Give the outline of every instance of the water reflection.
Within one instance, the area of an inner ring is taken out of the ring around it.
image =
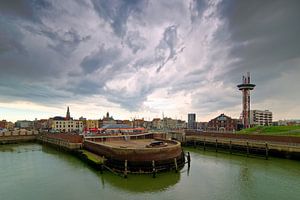
[[[103,187],[104,189],[105,187],[106,182],[107,183],[116,188],[124,190],[128,192],[138,193],[151,192],[163,191],[166,190],[175,185],[180,181],[180,172],[177,173],[173,172],[169,172],[161,173],[157,174],[156,178],[152,178],[152,174],[135,175],[137,174],[129,174],[127,179],[124,178],[120,176],[115,175],[109,172],[105,172],[102,174],[98,176],[100,176]]]
[[[18,144],[10,144],[0,145],[0,152],[14,152],[21,153],[31,151],[41,151],[41,147],[36,145],[33,143],[23,143],[22,145]]]

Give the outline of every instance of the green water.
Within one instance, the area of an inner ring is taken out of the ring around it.
[[[76,158],[68,154],[57,151],[51,148],[42,146],[37,144],[24,144],[22,145],[0,145],[0,200],[79,200],[110,199],[114,200],[125,199],[151,199],[155,200],[160,199],[180,200],[199,199],[208,200],[212,199],[229,200],[263,199],[280,200],[288,199],[286,200],[300,199],[300,162],[288,160],[273,158],[266,160],[262,158],[249,158],[241,156],[210,152],[204,152],[200,150],[184,149],[191,152],[191,157],[192,161],[190,171],[186,167],[182,169],[180,173],[173,172],[160,174],[154,179],[149,175],[129,175],[128,180],[112,174],[108,172],[101,174],[95,171]]]

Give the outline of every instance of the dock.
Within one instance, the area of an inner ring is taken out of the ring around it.
[[[38,131],[30,130],[14,130],[12,131],[1,132],[0,135],[0,144],[11,144],[25,142],[33,142],[36,140],[38,133]]]
[[[300,137],[280,136],[252,135],[223,134],[222,133],[214,134],[216,133],[207,133],[203,134],[185,134],[184,139],[185,145],[190,146],[199,147],[206,151],[208,147],[218,152],[218,150],[227,151],[230,153],[236,152],[243,153],[248,156],[252,154],[263,155],[267,160],[271,154],[271,156],[282,157],[294,159],[300,159]]]

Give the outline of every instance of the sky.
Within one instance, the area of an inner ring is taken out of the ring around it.
[[[196,113],[198,121],[207,121],[223,113],[234,118],[240,118],[242,96],[236,85],[240,83],[244,74],[251,72],[251,82],[257,85],[251,93],[251,109],[272,110],[274,120],[300,118],[299,93],[300,77],[300,1],[296,0],[198,0],[144,0],[8,0],[1,0],[0,5],[0,118],[12,121],[23,119],[31,120],[65,115],[67,106],[70,106],[71,116],[78,118],[82,116],[91,119],[100,119],[108,111],[114,118],[121,119],[143,118],[150,120],[155,117],[170,117],[187,121],[187,113]]]

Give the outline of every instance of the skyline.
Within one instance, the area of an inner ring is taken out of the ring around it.
[[[251,109],[268,110],[273,112],[274,120],[285,119],[300,119],[300,108],[298,104],[300,97],[298,91],[300,68],[300,33],[299,14],[300,2],[295,0],[283,1],[174,1],[103,1],[99,0],[75,1],[30,1],[12,0],[0,3],[0,119],[6,119],[10,121],[39,118],[47,118],[59,115],[65,115],[66,107],[70,106],[71,115],[75,118],[82,116],[91,119],[99,119],[108,112],[118,119],[143,118],[147,119],[164,116],[187,120],[187,113],[196,113],[198,121],[208,121],[222,113],[237,119],[242,111],[242,96],[236,85],[242,83],[242,76],[250,71],[252,82],[257,86],[251,93]]]

